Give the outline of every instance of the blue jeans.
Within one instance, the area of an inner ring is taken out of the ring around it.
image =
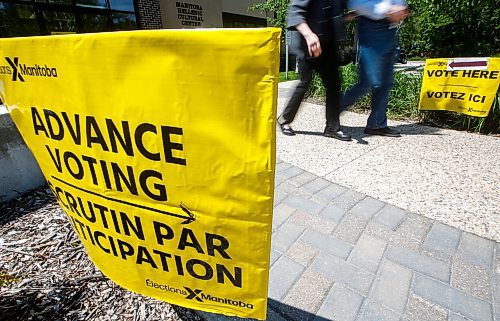
[[[341,111],[345,110],[354,103],[358,99],[370,90],[372,95],[371,112],[367,122],[367,128],[374,129],[383,128],[387,127],[387,119],[386,114],[389,94],[394,82],[393,71],[393,67],[396,57],[396,49],[397,45],[395,28],[390,28],[388,23],[361,18],[358,24],[359,46],[358,84],[356,84],[343,94],[341,100]]]

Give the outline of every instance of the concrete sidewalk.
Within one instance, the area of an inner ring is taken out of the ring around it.
[[[286,162],[279,161],[277,165],[271,261],[268,320],[277,321],[307,320],[366,321],[445,321],[474,320],[481,321],[500,320],[500,245],[494,241],[488,240],[407,211],[324,179]],[[241,320],[208,313],[200,313],[209,321]]]
[[[362,321],[429,321],[500,320],[500,243],[470,233],[498,240],[500,236],[499,215],[499,172],[500,146],[497,138],[444,130],[407,123],[391,122],[403,132],[403,138],[369,137],[362,133],[367,116],[347,112],[342,117],[342,123],[354,138],[354,142],[343,142],[321,136],[324,125],[324,107],[305,103],[293,125],[298,135],[290,137],[277,133],[277,164],[269,294],[268,321],[311,320]],[[291,92],[290,83],[280,84],[279,110]],[[208,320],[240,320],[213,314],[201,313]]]

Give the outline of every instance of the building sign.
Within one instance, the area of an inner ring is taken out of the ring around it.
[[[163,27],[168,29],[205,28],[218,28],[223,26],[222,21],[222,0],[182,0],[180,1],[164,0],[159,1],[161,11]]]
[[[201,27],[203,20],[203,9],[201,5],[183,2],[176,1],[177,17],[180,21],[182,26],[190,26]]]
[[[500,84],[500,58],[452,58],[450,59],[427,59],[424,74],[420,97],[420,101],[419,106],[420,110],[446,110],[453,111],[477,117],[487,117]]]
[[[265,320],[266,314],[275,164],[275,129],[280,30],[271,28],[256,30],[209,30],[141,31],[30,38],[0,39],[0,97],[40,166],[49,186],[96,266],[113,281],[130,290],[178,305],[206,311]]]

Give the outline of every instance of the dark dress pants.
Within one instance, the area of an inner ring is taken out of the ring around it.
[[[312,59],[299,59],[299,66],[300,82],[295,89],[282,114],[285,123],[290,123],[293,121],[312,79],[314,70],[319,74],[326,89],[326,126],[329,130],[334,131],[340,130],[340,123],[339,119],[340,111],[340,79],[338,70],[337,53],[334,46],[327,46],[322,48],[322,53],[319,57]]]

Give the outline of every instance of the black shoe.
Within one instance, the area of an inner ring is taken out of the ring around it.
[[[384,128],[373,129],[367,128],[364,129],[364,133],[371,135],[375,135],[391,137],[401,137],[401,135],[399,131],[391,128],[389,127],[386,127]]]
[[[290,124],[281,124],[278,120],[278,125],[280,128],[283,134],[288,136],[292,136],[296,135],[296,134],[293,129],[288,125]]]
[[[341,130],[335,131],[328,129],[330,128],[325,128],[323,135],[326,137],[328,137],[338,139],[344,141],[349,141],[351,140],[351,136],[343,133]]]

